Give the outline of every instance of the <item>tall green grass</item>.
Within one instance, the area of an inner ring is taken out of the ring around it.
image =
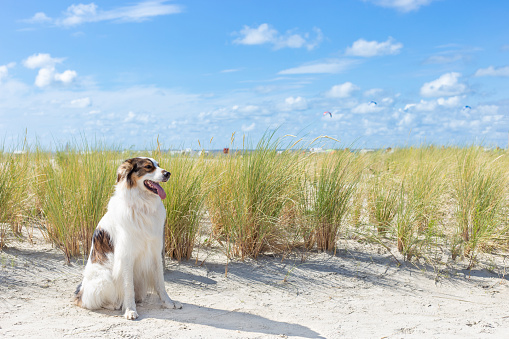
[[[457,224],[456,241],[454,242],[453,253],[455,257],[458,253],[458,248],[463,248],[465,254],[473,260],[478,249],[483,246],[488,246],[495,236],[503,231],[501,222],[504,218],[502,214],[503,208],[506,203],[505,199],[507,192],[507,173],[503,172],[504,168],[501,159],[502,155],[495,158],[487,156],[480,148],[470,147],[459,152],[457,160],[456,180],[454,182],[454,194],[457,204],[456,210]]]
[[[106,210],[107,203],[113,191],[116,169],[118,165],[118,153],[107,149],[101,146],[91,147],[86,142],[70,147],[62,148],[53,155],[38,150],[38,172],[42,174],[37,192],[44,218],[43,223],[46,235],[52,241],[63,251],[67,260],[76,255],[88,256],[93,232]]]
[[[227,156],[218,159],[211,173],[214,176],[207,203],[218,239],[225,243],[228,256],[251,257],[255,258],[264,251],[280,251],[287,247],[286,239],[279,237],[282,232],[281,225],[281,219],[286,207],[293,205],[301,165],[298,152],[292,152],[285,148],[281,139],[274,139],[272,135],[265,135],[251,152],[248,147],[243,148],[238,155]],[[284,151],[278,152],[283,147]]]
[[[202,217],[207,188],[204,186],[208,163],[203,157],[196,158],[185,155],[166,157],[160,155],[160,166],[170,172],[171,176],[165,188],[167,196],[163,203],[166,209],[165,250],[168,256],[177,260],[188,259],[191,257],[199,230],[199,223]]]
[[[25,144],[21,152],[17,153],[13,151],[6,151],[0,150],[0,249],[5,245],[7,233],[11,231],[15,234],[19,234],[24,221],[27,216],[27,212],[31,198],[31,194],[29,190],[30,174],[30,153],[28,148]]]
[[[307,217],[307,232],[306,247],[311,248],[314,244],[319,250],[326,251],[332,251],[336,249],[336,241],[346,215],[351,205],[351,198],[355,193],[360,181],[362,169],[357,166],[360,163],[355,161],[356,155],[346,151],[340,151],[324,156],[309,178],[304,178],[304,183],[301,188],[302,193],[304,213]]]
[[[305,153],[296,139],[277,138],[268,133],[254,146],[244,143],[237,149],[232,141],[232,153],[197,157],[192,155],[171,155],[161,151],[160,146],[148,153],[173,175],[163,186],[168,193],[164,203],[167,213],[165,239],[167,256],[177,259],[190,259],[197,244],[200,231],[206,232],[207,218],[211,220],[212,228],[208,237],[215,239],[229,258],[257,257],[265,253],[289,252],[296,247],[304,247],[311,251],[335,251],[340,239],[351,237],[364,241],[375,241],[409,260],[447,254],[453,259],[459,256],[466,257],[472,266],[480,251],[509,250],[508,199],[509,158],[505,152],[473,147],[461,148],[455,147],[439,148],[431,146],[412,147],[364,154],[337,150],[333,153]],[[38,150],[19,154],[12,152],[0,152],[0,246],[4,244],[7,232],[19,232],[21,226],[38,221],[49,239],[61,248],[68,260],[73,256],[88,254],[92,234],[105,210],[114,186],[116,168],[127,158],[138,155],[132,152],[122,153],[104,146],[89,146],[85,141],[60,148],[54,153]]]

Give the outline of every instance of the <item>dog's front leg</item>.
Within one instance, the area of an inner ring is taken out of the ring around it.
[[[155,278],[155,289],[158,295],[166,308],[174,308],[181,309],[182,305],[178,302],[171,299],[168,295],[165,288],[164,278],[163,259],[161,258],[157,258],[156,263],[157,274]]]
[[[123,283],[124,295],[123,306],[124,314],[125,318],[129,320],[135,320],[138,316],[136,309],[135,299],[134,282],[134,262],[127,258],[122,259],[122,272],[121,272]]]

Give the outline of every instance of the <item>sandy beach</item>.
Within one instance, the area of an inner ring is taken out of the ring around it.
[[[12,240],[0,255],[0,336],[7,338],[217,338],[497,338],[507,337],[509,329],[509,290],[502,257],[486,257],[471,271],[465,270],[466,261],[441,269],[411,264],[375,245],[346,241],[340,243],[336,255],[312,252],[294,253],[286,258],[265,256],[255,260],[229,261],[225,277],[227,260],[219,248],[200,248],[192,260],[180,262],[166,260],[165,282],[169,296],[183,304],[182,310],[165,310],[156,297],[150,295],[137,307],[140,318],[136,321],[125,320],[120,311],[91,311],[76,307],[72,302],[73,291],[81,279],[83,260],[76,260],[66,266],[63,254],[45,241],[35,228],[32,243],[27,240]]]

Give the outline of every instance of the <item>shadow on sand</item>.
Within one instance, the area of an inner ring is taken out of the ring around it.
[[[183,304],[183,308],[179,310],[173,310],[165,309],[154,297],[136,307],[139,314],[137,321],[148,319],[168,320],[181,323],[201,325],[230,331],[234,331],[272,335],[278,335],[295,336],[307,338],[326,338],[307,327],[297,324],[277,321],[261,316],[244,312],[237,310],[227,310],[208,307],[197,306],[192,304]],[[111,316],[121,316],[121,311],[111,311],[103,309],[94,312]]]

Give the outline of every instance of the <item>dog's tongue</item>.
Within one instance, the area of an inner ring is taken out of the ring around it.
[[[154,182],[152,184],[154,188],[156,188],[157,191],[160,198],[163,200],[166,198],[166,192],[164,190],[158,183]]]

